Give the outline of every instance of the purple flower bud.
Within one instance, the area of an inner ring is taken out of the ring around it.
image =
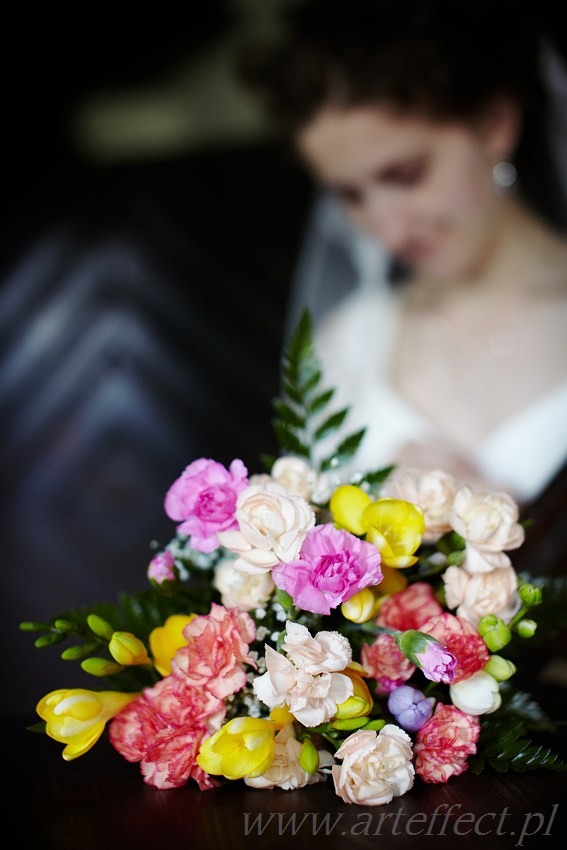
[[[413,630],[397,633],[396,642],[401,652],[414,664],[421,669],[425,677],[432,681],[450,684],[454,677],[457,660],[453,654],[434,638],[422,632]]]
[[[408,685],[403,685],[392,691],[388,699],[387,705],[390,712],[396,719],[398,724],[407,731],[418,731],[431,717],[435,700],[431,698],[426,698],[422,692]]]
[[[418,665],[426,678],[432,681],[446,684],[450,684],[454,678],[457,661],[455,656],[441,644],[435,641],[427,644],[422,653],[417,653]]]

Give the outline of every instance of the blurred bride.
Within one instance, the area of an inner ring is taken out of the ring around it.
[[[537,34],[533,18],[506,0],[460,4],[444,0],[337,0],[300,1],[281,45],[260,59],[251,54],[247,73],[316,182],[316,204],[297,271],[289,317],[290,329],[305,305],[316,322],[316,343],[327,384],[337,388],[335,403],[351,406],[344,431],[368,426],[356,460],[361,469],[394,463],[406,466],[441,467],[478,486],[505,489],[524,505],[537,497],[560,471],[567,457],[567,242],[563,230],[566,217],[547,131],[558,133],[544,79],[561,62]]]

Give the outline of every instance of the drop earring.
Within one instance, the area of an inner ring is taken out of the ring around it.
[[[505,161],[499,161],[494,166],[492,170],[492,175],[493,181],[496,191],[501,192],[510,191],[515,184],[517,179],[517,171],[515,167],[511,162]]]

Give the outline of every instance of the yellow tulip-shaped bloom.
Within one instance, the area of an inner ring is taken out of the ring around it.
[[[426,527],[423,512],[417,505],[400,499],[384,498],[373,502],[365,508],[362,518],[362,522],[366,530],[366,539],[376,545],[381,554],[383,563],[389,567],[405,568],[414,564],[419,559],[412,554],[419,548]]]
[[[96,742],[104,730],[106,722],[120,712],[137,694],[112,691],[95,692],[80,688],[55,690],[43,697],[36,706],[36,711],[41,718],[46,721],[46,732],[51,738],[67,745],[62,754],[64,759],[70,761],[86,753]]]
[[[223,776],[228,779],[254,778],[263,774],[272,763],[275,753],[274,739],[276,727],[270,720],[246,717],[238,717],[232,719],[211,737],[202,743],[196,762],[206,773]]]
[[[121,631],[115,631],[109,643],[109,651],[112,656],[119,664],[127,666],[143,665],[147,665],[151,663],[145,645],[136,636],[129,632]]]
[[[375,617],[381,604],[381,598],[375,593],[373,588],[367,587],[357,592],[347,600],[341,604],[341,614],[349,621],[359,624],[369,621]]]
[[[187,644],[187,640],[183,634],[183,629],[196,615],[175,614],[168,617],[163,625],[152,630],[149,637],[149,643],[154,665],[161,675],[166,676],[171,672],[171,662],[178,649]]]
[[[363,521],[363,515],[365,510],[371,502],[370,496],[359,487],[352,485],[340,485],[334,491],[331,497],[329,506],[334,522],[354,535],[361,536],[366,533],[366,527]]]
[[[353,694],[344,702],[338,705],[334,718],[341,720],[356,718],[365,716],[369,714],[373,706],[373,700],[368,687],[365,681],[357,670],[350,667],[340,671],[349,677],[353,683],[354,689]]]

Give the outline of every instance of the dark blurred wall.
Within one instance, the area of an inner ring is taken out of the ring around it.
[[[199,16],[200,28],[165,15],[114,25],[107,20],[52,22],[49,31],[13,28],[10,33],[20,48],[8,80],[5,76],[7,128],[0,291],[0,442],[1,532],[3,560],[2,641],[10,655],[10,685],[5,696],[5,709],[26,714],[31,722],[36,701],[54,687],[99,686],[75,665],[60,660],[57,648],[34,649],[32,635],[18,631],[20,620],[41,620],[69,607],[115,599],[119,592],[143,589],[153,540],[163,545],[174,535],[174,525],[163,512],[164,492],[190,461],[205,455],[225,463],[240,456],[253,472],[260,471],[259,456],[275,449],[270,422],[271,400],[277,391],[286,299],[312,191],[303,173],[277,144],[267,141],[220,145],[167,157],[102,165],[84,160],[72,147],[66,133],[68,113],[86,92],[152,78],[176,57],[201,50],[231,23],[222,3],[206,3]]]

